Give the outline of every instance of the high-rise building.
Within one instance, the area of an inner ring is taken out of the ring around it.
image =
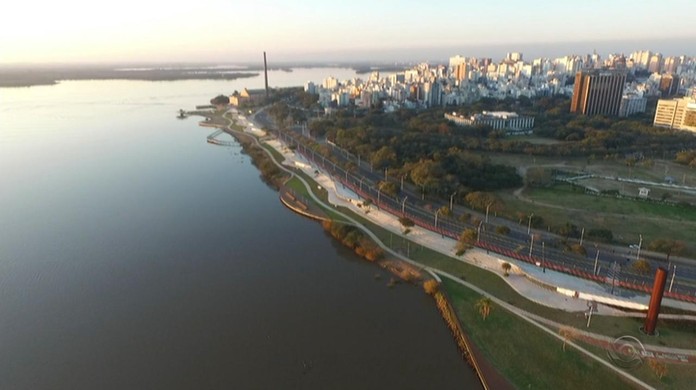
[[[634,114],[641,113],[645,112],[646,109],[647,99],[641,95],[634,93],[627,93],[622,96],[619,112],[619,117],[626,117]]]
[[[677,68],[681,65],[681,59],[678,57],[666,57],[664,60],[664,65],[663,69],[665,73],[675,73],[677,72]]]
[[[658,53],[657,53],[651,57],[648,66],[648,71],[652,72],[653,73],[660,73],[660,72],[662,68],[662,55]]]
[[[659,90],[660,90],[663,98],[668,97],[674,96],[678,92],[680,80],[679,76],[671,74],[666,74],[661,77],[659,86]]]
[[[513,62],[522,61],[523,57],[523,54],[519,52],[508,52],[506,55],[506,60],[513,61]]]
[[[635,66],[639,68],[646,69],[648,67],[652,53],[649,51],[639,51],[632,53],[630,57],[634,60]]]
[[[664,127],[683,130],[696,131],[696,100],[686,97],[685,98],[666,100],[668,99],[660,99],[658,102],[654,119],[654,126]]]
[[[586,115],[603,115],[614,116],[618,115],[626,79],[626,73],[622,71],[612,70],[584,70],[576,73],[573,95],[570,108],[570,112]]]

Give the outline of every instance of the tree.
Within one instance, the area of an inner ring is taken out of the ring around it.
[[[227,105],[231,102],[230,101],[229,97],[221,94],[211,99],[210,101],[212,105]]]
[[[496,233],[497,233],[501,235],[508,235],[510,232],[510,228],[506,226],[502,225],[500,225],[495,228]]]
[[[492,309],[493,308],[491,299],[487,297],[483,297],[476,302],[475,306],[478,311],[484,320],[489,316]]]
[[[643,275],[647,275],[651,273],[652,268],[650,264],[647,260],[643,259],[638,259],[632,266],[633,270],[637,273]]]
[[[587,251],[586,250],[582,245],[578,244],[571,244],[569,248],[571,252],[585,256],[587,255]]]
[[[438,291],[439,287],[439,283],[434,279],[430,279],[426,281],[425,281],[423,285],[425,292],[430,295],[434,295]]]
[[[665,363],[661,362],[656,359],[648,359],[648,364],[651,369],[656,376],[661,380],[667,373],[667,366]]]
[[[512,267],[510,263],[506,262],[503,262],[501,266],[504,271],[504,276],[509,276],[509,272]]]
[[[478,210],[485,211],[488,207],[490,212],[501,212],[504,208],[504,204],[502,200],[493,193],[477,191],[469,193],[465,196],[465,201],[473,208]]]
[[[597,241],[608,243],[613,241],[613,234],[611,230],[602,228],[597,229],[591,229],[586,233],[588,238]]]
[[[383,146],[372,155],[371,160],[372,165],[376,169],[383,169],[394,165],[396,161],[396,153],[391,147],[387,146]]]
[[[553,178],[551,169],[540,167],[531,167],[527,169],[525,177],[525,184],[530,187],[545,187],[551,185],[553,182]]]
[[[667,260],[669,263],[669,259],[672,254],[678,255],[682,253],[685,248],[685,243],[682,241],[670,239],[658,239],[650,242],[647,247],[649,250],[663,253],[667,255]]]
[[[452,216],[452,211],[448,206],[444,205],[439,208],[438,211],[441,216],[449,217]]]
[[[574,328],[565,326],[564,326],[559,329],[559,335],[563,337],[563,342],[562,349],[565,353],[566,342],[570,341],[576,337],[577,336],[577,332]]]
[[[414,221],[409,218],[405,217],[399,217],[399,221],[404,228],[414,227]]]
[[[465,251],[469,249],[473,246],[477,239],[477,230],[470,228],[468,228],[463,230],[455,247],[457,256],[462,255]]]
[[[382,193],[395,197],[399,191],[399,187],[393,182],[383,181],[378,182],[378,187]]]

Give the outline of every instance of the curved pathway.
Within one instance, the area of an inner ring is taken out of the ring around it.
[[[601,364],[634,384],[647,389],[653,389],[653,387],[590,352],[572,341],[567,339],[537,322],[541,321],[550,326],[564,327],[564,325],[543,318],[515,307],[503,301],[474,285],[446,272],[426,266],[406,257],[399,253],[394,251],[381,241],[372,231],[350,216],[326,204],[311,191],[311,186],[302,177],[295,175],[293,171],[288,169],[275,159],[274,155],[260,144],[257,138],[246,133],[240,132],[231,128],[233,121],[228,118],[225,113],[225,118],[229,120],[230,124],[226,130],[232,134],[242,135],[251,137],[258,146],[267,153],[276,166],[300,180],[307,189],[313,200],[323,207],[329,208],[349,221],[374,240],[383,250],[400,259],[419,268],[427,270],[448,278],[457,283],[475,291],[479,294],[489,298],[497,304],[560,341],[572,346],[585,355]],[[589,338],[605,341],[608,337],[587,332],[582,333]],[[696,350],[688,352],[696,354]],[[675,353],[680,353],[684,350],[679,350]],[[674,349],[664,348],[670,350]]]

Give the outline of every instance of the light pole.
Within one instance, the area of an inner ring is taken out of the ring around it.
[[[453,209],[453,198],[457,193],[457,191],[456,191],[452,194],[451,193],[450,199],[450,201],[449,208],[451,212]]]
[[[359,183],[359,188],[361,192],[362,190],[363,176],[362,178],[361,176]]]
[[[593,275],[597,275],[598,260],[599,252],[598,245],[595,244],[596,253],[594,265]]]
[[[479,222],[477,229],[477,244],[480,240],[480,237],[482,222]]]
[[[489,209],[492,204],[492,202],[490,202],[486,205],[486,209],[485,222],[488,223]]]
[[[581,236],[579,244],[581,247],[583,242],[584,236],[585,228],[583,227],[581,232]]]
[[[546,242],[542,241],[542,266],[543,272],[544,274],[546,270],[545,261],[545,243]]]
[[[424,200],[424,187],[426,186],[422,185],[421,184],[422,192],[422,200]]]
[[[674,266],[672,275],[669,287],[669,291],[671,294],[676,272],[676,263]]]
[[[380,186],[382,185],[378,186],[378,191],[377,204],[378,210],[379,208],[380,198],[381,194],[381,190],[382,186]]]
[[[527,234],[529,235],[531,231],[531,220],[534,215],[534,213],[531,213],[528,218],[528,229]]]
[[[529,256],[530,258],[532,255],[534,240],[534,235],[530,235],[531,239],[530,243]]]
[[[643,242],[642,234],[639,234],[639,238],[640,238],[639,242],[639,246],[638,247],[636,259],[637,261],[640,260],[640,254],[642,246],[642,240]]]
[[[440,209],[436,210],[435,214],[434,225],[435,229],[437,229],[438,220],[438,216],[440,212]]]
[[[401,176],[400,187],[400,191],[403,191],[404,181],[404,177],[405,179],[406,174],[405,174]]]
[[[408,198],[408,196],[406,196],[402,201],[402,208],[401,206],[402,216],[406,217],[405,216],[405,203]]]

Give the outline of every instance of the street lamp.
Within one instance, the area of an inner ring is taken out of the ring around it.
[[[598,246],[599,245],[595,244],[596,253],[594,265],[593,275],[597,275],[598,260],[599,252]]]
[[[530,243],[529,256],[530,258],[532,255],[534,240],[534,235],[530,235],[531,239]]]
[[[480,235],[481,231],[482,221],[480,221],[477,228],[477,244],[480,240]]]
[[[457,193],[457,191],[455,191],[455,192],[451,194],[450,199],[449,208],[451,212],[453,209],[453,198]]]
[[[401,210],[402,212],[402,216],[405,216],[405,203],[408,198],[408,196],[406,196],[402,201],[402,206]]]
[[[440,211],[440,209],[436,210],[435,214],[434,225],[435,229],[437,229],[438,219],[438,215]]]
[[[642,240],[643,242],[642,234],[639,234],[639,239],[640,237],[639,244],[637,252],[636,260],[640,260],[640,254],[642,246]]]
[[[401,176],[400,185],[400,191],[403,191],[404,181],[405,176],[406,178],[406,174],[404,174]]]
[[[382,185],[378,186],[378,191],[377,204],[378,210],[379,208],[380,198],[381,194],[381,190],[382,186],[380,186]]]
[[[531,220],[534,215],[534,213],[531,213],[528,218],[528,229],[527,234],[529,235],[531,231]]]
[[[542,266],[543,272],[544,274],[546,270],[545,257],[545,243],[546,242],[542,241]]]
[[[486,206],[485,222],[488,223],[489,209],[493,202],[489,202]]]

